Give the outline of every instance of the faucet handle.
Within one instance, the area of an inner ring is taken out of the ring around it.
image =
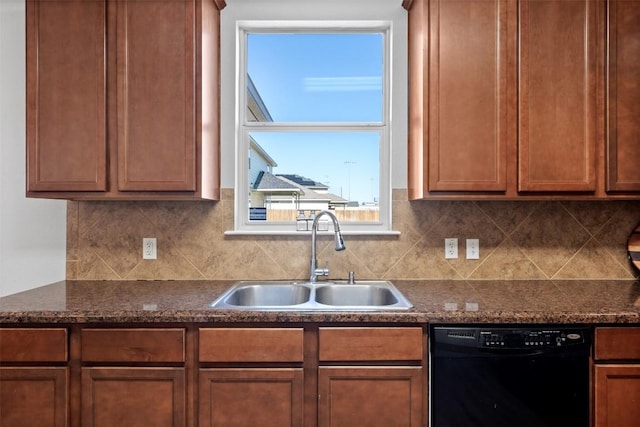
[[[349,271],[348,278],[348,284],[355,284],[355,273],[353,271]]]
[[[315,273],[316,276],[328,276],[329,274],[328,262],[329,261],[325,262],[325,267],[323,268],[316,268]]]

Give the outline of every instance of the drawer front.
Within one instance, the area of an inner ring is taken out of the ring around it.
[[[0,329],[0,363],[7,362],[66,362],[68,358],[67,330],[62,328],[18,328],[14,329]]]
[[[598,327],[595,332],[595,356],[596,360],[610,360],[633,359],[640,360],[640,327]]]
[[[204,328],[199,330],[199,362],[303,362],[303,328]]]
[[[423,359],[423,336],[422,329],[417,327],[344,328],[338,327],[328,327],[319,329],[319,361],[418,361]]]
[[[185,330],[178,328],[158,329],[83,329],[81,338],[82,358],[83,362],[185,362]]]

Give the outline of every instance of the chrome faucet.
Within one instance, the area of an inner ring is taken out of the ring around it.
[[[333,223],[335,236],[334,238],[336,251],[340,251],[346,249],[339,225],[338,220],[334,214],[328,211],[322,211],[317,214],[313,222],[311,230],[311,249],[310,272],[310,283],[316,283],[318,276],[328,276],[329,272],[328,267],[322,268],[317,268],[316,243],[316,233],[319,219],[324,215],[328,215],[331,219]]]

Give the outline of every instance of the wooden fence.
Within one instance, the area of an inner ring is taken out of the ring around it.
[[[332,211],[336,216],[340,222],[375,222],[379,221],[379,211],[376,209],[369,209],[349,208],[345,210],[339,209]],[[267,221],[295,221],[298,214],[298,210],[281,210],[267,209]],[[304,213],[308,218],[309,214],[309,210]]]

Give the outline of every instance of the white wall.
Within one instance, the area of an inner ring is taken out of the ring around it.
[[[25,0],[0,0],[0,297],[61,280],[65,278],[66,234],[66,201],[61,201],[26,199],[25,194],[26,183],[25,135]]]

